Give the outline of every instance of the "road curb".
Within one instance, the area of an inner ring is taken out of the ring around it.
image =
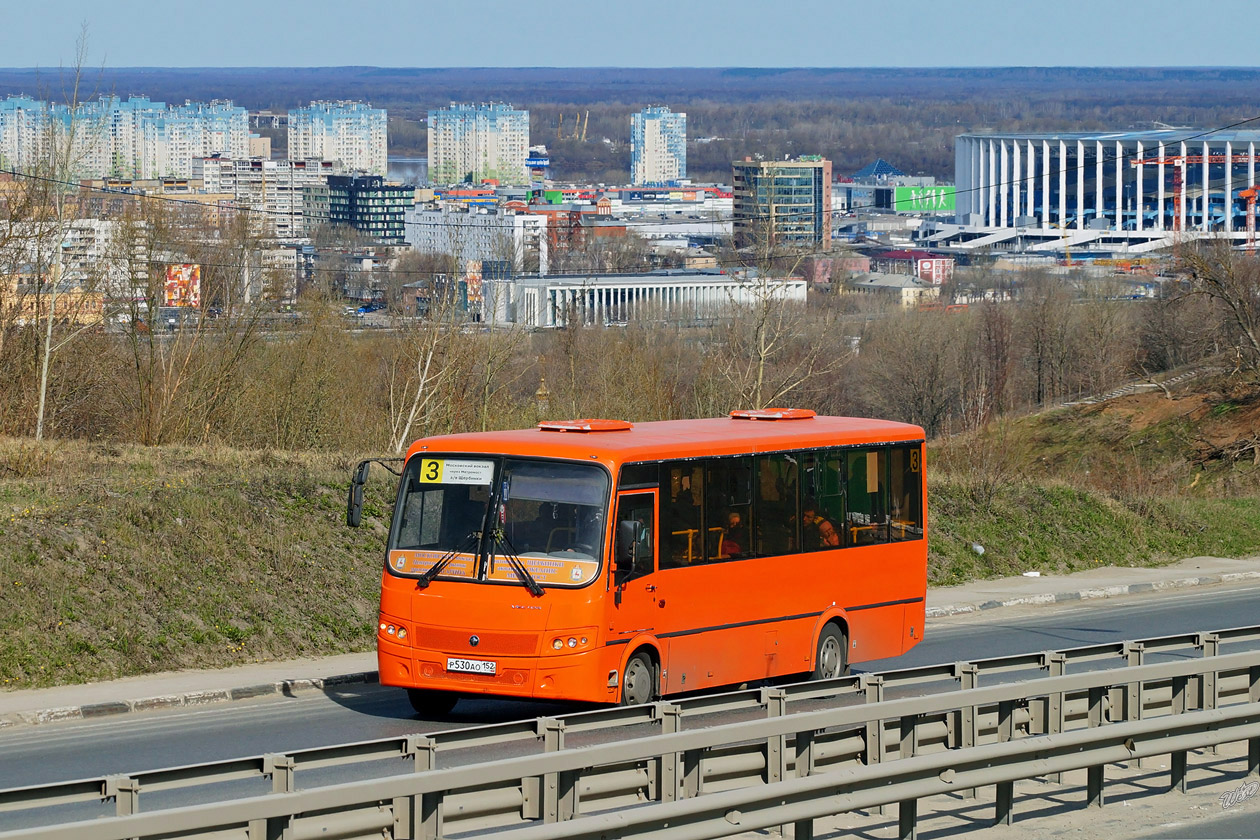
[[[291,696],[312,691],[330,692],[354,684],[371,684],[379,682],[378,671],[366,671],[327,676],[322,678],[287,679],[269,683],[256,683],[223,689],[201,690],[146,697],[132,700],[111,701],[14,713],[0,717],[0,729],[21,725],[35,725],[77,719],[90,719],[128,713],[183,706],[192,707],[277,694]]]
[[[1056,593],[1043,593],[1032,595],[1022,595],[1006,599],[994,599],[969,603],[959,603],[927,608],[926,617],[933,618],[972,613],[1005,607],[1070,602],[1115,597],[1124,595],[1241,581],[1260,579],[1260,571],[1226,573],[1157,581],[1099,587]]]

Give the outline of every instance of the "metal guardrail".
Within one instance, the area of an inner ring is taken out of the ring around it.
[[[1260,653],[1219,654],[1221,643],[1260,641],[1260,627],[1246,627],[896,671],[686,699],[676,702],[477,727],[95,779],[0,791],[0,811],[115,798],[118,818],[4,833],[0,837],[138,837],[180,831],[227,831],[241,837],[301,836],[346,837],[390,829],[393,837],[438,837],[538,821],[561,823],[599,811],[630,808],[628,813],[665,807],[644,802],[709,801],[723,790],[768,789],[797,777],[838,779],[837,773],[879,773],[880,768],[910,767],[906,759],[946,752],[955,764],[979,748],[1086,734],[1086,743],[1108,744],[1118,727],[1158,717],[1160,732],[1171,731],[1169,715],[1193,738],[1218,743],[1249,738],[1253,771],[1260,743],[1245,716],[1207,735],[1194,728],[1226,725],[1203,716],[1220,708],[1260,703]],[[270,775],[274,795],[139,814],[139,793]],[[394,757],[406,758],[420,773],[296,792],[296,771]],[[435,770],[442,752],[523,741],[542,742],[544,754]],[[752,711],[758,720],[684,731],[684,719],[731,710]],[[883,700],[889,688],[927,684],[955,680],[961,690],[898,700]],[[631,737],[601,746],[565,750],[565,735],[606,730]],[[1033,670],[1050,675],[1037,680],[978,688],[979,676]],[[1154,666],[1142,663],[1149,652],[1195,651],[1200,657]],[[1125,668],[1065,675],[1068,664],[1116,662]],[[1012,748],[1011,778],[1025,778],[1029,759]],[[838,708],[793,711],[823,700],[866,701]],[[1090,798],[1101,802],[1101,764],[1090,774]],[[1184,751],[1131,752],[1126,758],[1172,752],[1184,783]],[[1092,748],[1079,753],[1090,768],[1097,757]],[[647,731],[642,734],[618,731],[636,725]],[[954,782],[954,790],[974,784]]]

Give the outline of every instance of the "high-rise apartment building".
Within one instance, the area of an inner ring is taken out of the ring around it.
[[[335,102],[315,101],[308,107],[289,110],[287,131],[289,160],[304,160],[317,158],[332,161],[339,172],[360,172],[384,177],[387,172],[387,116],[385,110],[372,108],[363,102],[339,101]]]
[[[76,109],[23,97],[11,97],[0,103],[0,160],[16,168],[29,169],[45,158],[51,142],[71,144],[68,154],[72,178],[190,178],[194,159],[217,154],[227,157],[248,156],[248,118],[246,110],[224,100],[171,106],[142,97],[129,97],[126,101],[112,96],[80,104]]]
[[[828,249],[831,243],[831,162],[818,156],[802,156],[792,161],[756,161],[749,159],[733,163],[733,229],[738,247],[800,247]]]
[[[522,185],[528,182],[526,161],[529,145],[529,111],[513,109],[509,104],[497,103],[476,105],[452,103],[449,108],[428,111],[428,156],[430,181],[437,185],[494,180],[503,185]]]
[[[686,113],[673,113],[667,106],[649,106],[631,117],[632,182],[636,185],[666,185],[686,178]]]

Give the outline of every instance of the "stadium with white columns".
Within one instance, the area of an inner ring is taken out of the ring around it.
[[[1223,239],[1244,248],[1253,238],[1255,211],[1256,160],[1260,131],[1202,131],[1189,128],[1126,132],[1031,134],[967,134],[956,137],[957,210],[954,224],[927,225],[918,238],[926,243],[968,249],[1118,253],[1142,253],[1191,239]]]

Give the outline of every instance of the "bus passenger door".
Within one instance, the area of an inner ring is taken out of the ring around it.
[[[619,494],[617,499],[612,570],[612,606],[609,612],[609,640],[614,643],[620,640],[628,641],[640,633],[657,633],[663,611],[664,601],[657,589],[657,569],[658,538],[657,521],[658,495],[656,490],[641,490]]]

